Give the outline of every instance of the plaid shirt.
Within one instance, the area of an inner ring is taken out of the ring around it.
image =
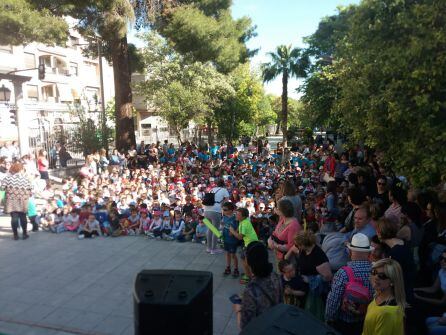
[[[341,268],[336,273],[333,279],[330,292],[329,292],[326,303],[326,308],[325,317],[327,321],[332,321],[339,320],[350,323],[361,321],[361,319],[356,318],[352,315],[345,313],[341,310],[341,306],[345,290],[345,286],[348,281],[348,277],[345,271]],[[370,282],[371,264],[369,261],[351,261],[346,264],[352,269],[355,276],[361,278],[364,286],[368,288],[372,297],[373,295],[373,289]]]

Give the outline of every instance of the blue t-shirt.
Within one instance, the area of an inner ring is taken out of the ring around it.
[[[223,240],[225,243],[232,244],[238,244],[238,239],[232,235],[230,233],[229,227],[233,227],[234,230],[238,231],[238,223],[236,220],[235,215],[233,215],[229,217],[227,216],[223,216],[222,220],[224,225],[223,230]]]

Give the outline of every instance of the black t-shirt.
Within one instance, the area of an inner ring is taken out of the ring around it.
[[[318,274],[316,267],[328,261],[328,259],[326,255],[320,247],[316,245],[313,249],[310,254],[307,255],[305,252],[301,252],[297,258],[297,266],[301,275],[309,276]]]
[[[193,204],[192,203],[190,204],[185,204],[182,209],[184,215],[185,214],[191,214],[194,209],[195,208]]]
[[[413,288],[416,275],[416,269],[412,253],[410,248],[405,245],[396,245],[392,248],[389,248],[386,250],[388,257],[397,261],[400,265],[402,269],[406,298],[407,302],[412,302],[414,298],[413,295]]]
[[[283,276],[281,276],[282,281],[282,285],[285,289],[286,286],[290,287],[293,290],[297,290],[307,292],[308,290],[308,284],[304,282],[301,276],[300,275],[296,275],[295,277],[290,280],[289,281],[285,280]]]

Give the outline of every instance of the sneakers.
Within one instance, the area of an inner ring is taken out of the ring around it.
[[[95,234],[91,234],[91,238],[93,239],[97,236]]]
[[[79,236],[78,234],[78,239],[80,240],[85,238],[85,235],[84,234],[80,234]]]
[[[213,249],[215,250],[211,250],[210,253],[211,255],[215,255],[220,254],[224,252],[224,250],[220,249]]]
[[[225,276],[227,276],[231,274],[231,270],[230,267],[226,267],[226,268],[223,274]]]
[[[211,253],[213,251],[209,248],[207,248],[206,251],[207,253]]]
[[[202,243],[201,244],[205,245],[206,243],[206,241],[204,240],[200,242]]]
[[[245,285],[249,283],[250,279],[246,274],[243,274],[240,280],[240,284]]]
[[[235,268],[232,274],[232,277],[235,278],[239,277],[240,274],[237,268]]]
[[[29,238],[29,235],[27,234],[23,234],[23,235],[22,239],[25,240]]]

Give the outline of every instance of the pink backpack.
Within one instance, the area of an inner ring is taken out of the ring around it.
[[[343,312],[358,317],[364,317],[367,311],[367,308],[371,300],[371,295],[369,289],[365,287],[363,282],[361,278],[355,277],[352,269],[347,266],[341,267],[346,273],[348,277],[348,281],[345,286],[345,291],[343,297],[341,308]]]

